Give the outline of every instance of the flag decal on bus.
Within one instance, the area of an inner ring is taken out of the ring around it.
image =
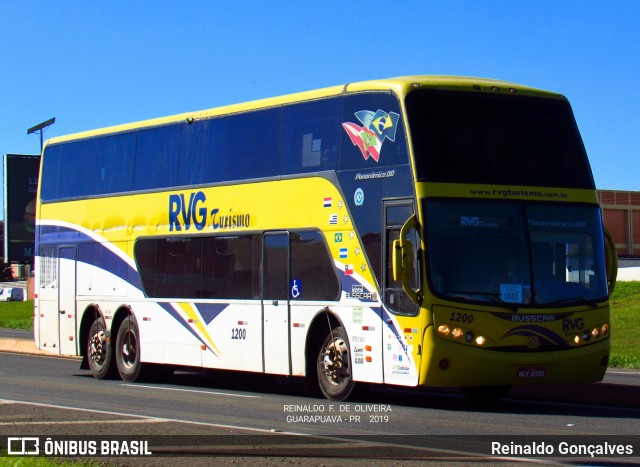
[[[355,115],[364,126],[349,122],[343,123],[343,127],[347,133],[353,144],[359,148],[365,160],[371,157],[377,162],[379,161],[381,148],[385,138],[395,142],[395,137],[397,126],[399,119],[399,114],[392,112],[388,113],[380,109],[375,112],[366,110],[355,112]]]

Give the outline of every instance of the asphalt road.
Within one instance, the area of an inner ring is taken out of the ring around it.
[[[33,331],[29,330],[24,330],[5,328],[0,328],[0,339],[29,339],[29,340],[33,339]]]
[[[132,465],[138,463],[161,464],[162,454],[203,454],[228,463],[255,463],[275,465],[285,460],[310,465],[338,465],[354,458],[376,463],[397,465],[425,461],[455,463],[506,461],[511,457],[491,455],[491,442],[520,442],[594,439],[609,443],[631,443],[640,453],[640,409],[581,402],[525,399],[518,394],[493,407],[474,406],[454,391],[416,390],[386,388],[373,390],[355,402],[338,403],[306,397],[301,382],[265,376],[219,372],[201,374],[179,372],[166,381],[143,384],[126,384],[121,381],[97,381],[78,367],[78,360],[0,353],[0,442],[6,437],[44,436],[77,438],[89,435],[101,441],[113,435],[148,437],[154,458],[127,458],[125,464]],[[617,380],[637,383],[637,374],[623,372],[610,375]],[[639,461],[623,455],[616,462]],[[578,393],[593,385],[570,388]],[[596,462],[588,456],[583,462]],[[521,461],[529,457],[513,456]]]

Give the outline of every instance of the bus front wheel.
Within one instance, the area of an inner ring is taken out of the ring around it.
[[[87,343],[86,354],[90,370],[93,376],[98,379],[106,379],[114,376],[113,353],[109,340],[107,337],[107,331],[105,323],[102,318],[96,318],[90,329]]]
[[[316,360],[316,369],[318,384],[320,389],[324,396],[331,400],[340,401],[347,399],[351,394],[354,387],[354,383],[352,375],[352,366],[347,334],[342,327],[336,327],[327,335],[319,349]]]

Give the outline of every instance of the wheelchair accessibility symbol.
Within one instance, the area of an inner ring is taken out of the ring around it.
[[[292,299],[296,299],[300,297],[302,292],[301,287],[301,281],[297,279],[292,279],[291,283],[290,294],[290,295]]]

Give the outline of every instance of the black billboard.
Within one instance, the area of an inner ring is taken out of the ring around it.
[[[36,202],[40,159],[39,155],[26,155],[4,154],[4,262],[7,263],[12,262],[24,264],[33,264],[35,245],[35,224]]]

